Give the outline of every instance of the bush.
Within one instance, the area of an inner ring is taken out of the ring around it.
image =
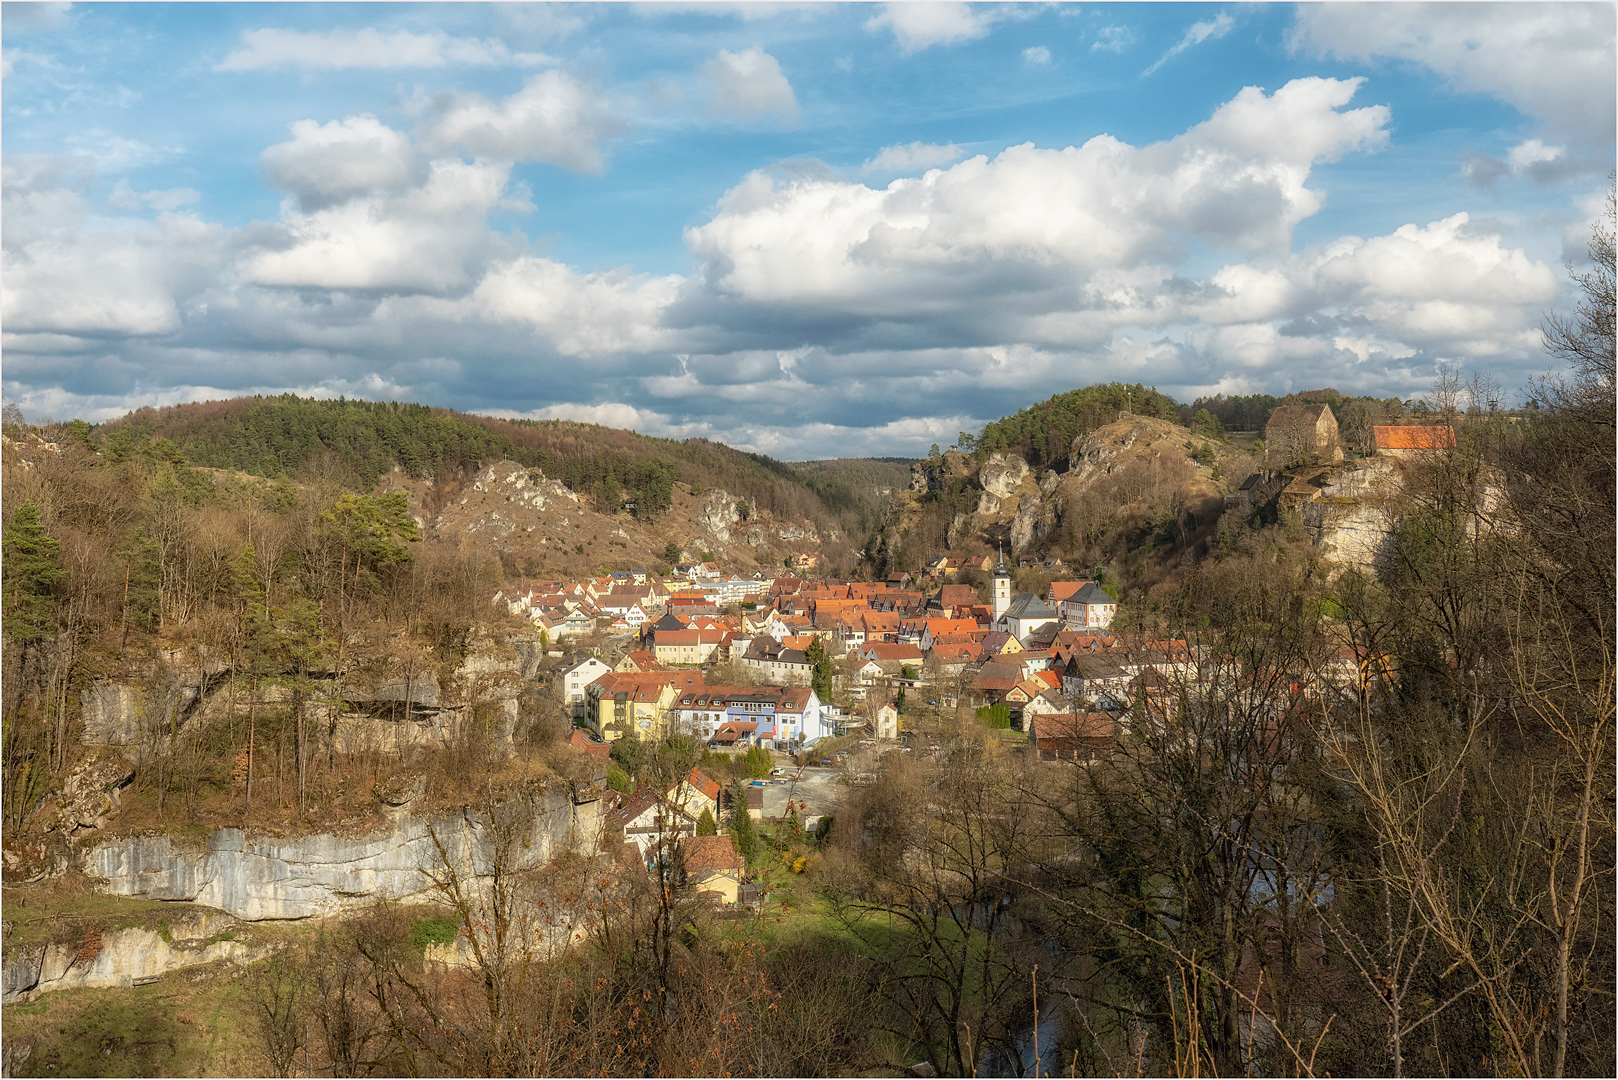
[[[612,759],[620,764],[627,773],[634,774],[638,771],[646,755],[646,746],[638,736],[631,732],[611,744],[610,753]]]
[[[742,762],[749,776],[755,778],[764,778],[768,776],[773,765],[773,756],[761,746],[756,745],[749,748],[743,757]]]
[[[415,920],[411,928],[409,940],[411,946],[418,955],[424,955],[429,944],[449,945],[453,943],[458,936],[460,925],[458,918],[451,916],[441,916]]]

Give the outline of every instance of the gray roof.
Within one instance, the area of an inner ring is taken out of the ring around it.
[[[1075,654],[1069,662],[1069,669],[1077,676],[1084,679],[1100,679],[1117,678],[1127,675],[1126,669],[1116,661],[1106,656],[1090,654]]]
[[[1079,603],[1087,605],[1113,605],[1117,602],[1095,583],[1091,581],[1069,598],[1069,602]]]
[[[1054,620],[1057,616],[1053,609],[1035,594],[1026,592],[1017,594],[1011,601],[1005,613],[1007,619],[1029,620],[1048,619]]]

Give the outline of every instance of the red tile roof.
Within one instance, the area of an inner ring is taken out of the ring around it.
[[[685,863],[688,872],[704,872],[742,869],[744,864],[731,836],[727,833],[713,836],[694,836],[685,842]]]
[[[569,741],[570,745],[591,755],[605,759],[610,758],[610,749],[606,744],[587,735],[582,731],[576,728],[572,731]]]
[[[1420,426],[1416,425],[1386,426],[1377,425],[1373,429],[1374,447],[1379,450],[1453,449],[1456,445],[1454,431],[1451,426]]]
[[[687,778],[688,782],[704,794],[709,799],[717,801],[722,786],[695,767]]]

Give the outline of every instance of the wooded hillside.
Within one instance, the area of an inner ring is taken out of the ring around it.
[[[1119,411],[1179,422],[1179,406],[1174,400],[1140,384],[1111,383],[1071,390],[986,425],[971,445],[962,445],[961,450],[975,449],[980,456],[995,452],[1016,452],[1033,468],[1049,468],[1066,461],[1074,439],[1089,433],[1114,419]]]
[[[722,488],[781,518],[803,518],[857,530],[861,501],[825,482],[816,490],[791,465],[704,439],[677,441],[596,425],[557,420],[504,420],[416,404],[340,399],[308,399],[288,394],[143,409],[76,435],[119,460],[136,453],[183,458],[193,464],[271,478],[325,476],[357,491],[369,491],[395,466],[419,480],[462,475],[504,457],[538,469],[574,491],[594,497],[599,507],[620,507],[650,519],[670,504],[673,483],[681,481],[697,489]]]

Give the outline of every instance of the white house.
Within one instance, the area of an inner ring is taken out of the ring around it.
[[[610,666],[594,656],[588,656],[561,670],[557,685],[565,703],[582,703],[586,698],[585,687],[601,676],[612,670]]]
[[[808,687],[723,687],[706,686],[691,688],[679,696],[673,707],[679,730],[705,740],[711,739],[728,724],[747,722],[756,723],[757,741],[771,740],[777,745],[789,743],[808,743],[832,734],[832,723],[816,693]]]
[[[1088,582],[1080,589],[1061,601],[1059,605],[1059,614],[1065,626],[1070,629],[1105,629],[1113,623],[1117,609],[1117,602],[1094,582]]]

